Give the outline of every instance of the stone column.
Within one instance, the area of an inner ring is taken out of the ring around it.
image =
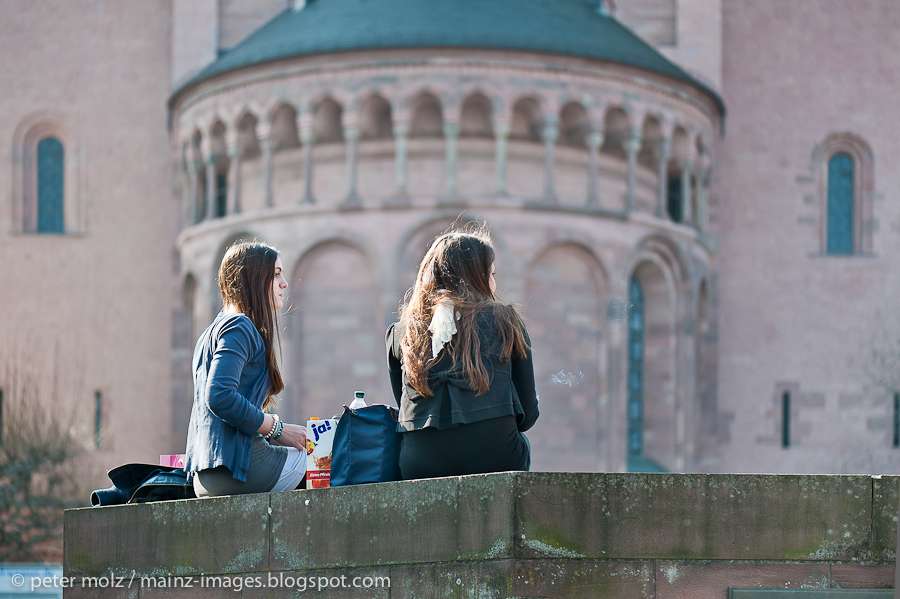
[[[632,128],[629,136],[622,144],[627,156],[626,208],[626,212],[630,213],[634,211],[636,207],[635,196],[635,190],[637,157],[641,147],[641,132],[640,128]]]
[[[211,152],[204,154],[203,160],[206,170],[206,218],[211,219],[216,218],[217,189],[216,182],[216,165],[218,162],[218,155]]]
[[[408,197],[407,182],[407,146],[409,127],[407,123],[397,123],[393,125],[393,132],[395,144],[395,184],[398,198],[404,199]]]
[[[503,122],[494,124],[495,142],[495,160],[496,182],[496,190],[499,195],[503,196],[508,195],[507,164],[508,160],[508,152],[507,143],[510,130],[510,123]]]
[[[226,133],[226,140],[227,154],[229,158],[228,189],[226,212],[230,214],[237,214],[241,212],[240,203],[240,161],[241,155],[237,131]]]
[[[191,182],[190,178],[189,167],[184,155],[181,156],[181,167],[179,170],[179,181],[181,189],[181,217],[180,231],[189,226],[191,217],[191,193],[190,188]]]
[[[671,153],[671,138],[661,138],[660,144],[656,150],[656,156],[658,163],[658,182],[657,197],[656,216],[659,218],[668,218],[667,199],[668,201],[668,163]]]
[[[348,187],[348,191],[343,203],[346,206],[356,206],[360,205],[360,201],[357,190],[357,150],[358,144],[361,134],[359,128],[350,126],[352,127],[345,127],[343,132],[346,148],[346,172]]]
[[[681,168],[682,209],[682,222],[687,225],[694,226],[694,222],[692,206],[692,181],[693,161],[689,159],[683,159],[680,164]]]
[[[604,141],[604,132],[595,130],[589,132],[586,139],[587,146],[589,150],[589,172],[587,198],[587,206],[596,206],[599,204],[598,189],[598,172],[599,150]]]
[[[265,195],[265,207],[274,207],[273,184],[273,171],[272,158],[275,142],[272,138],[264,138],[259,141],[262,153],[264,167],[263,171]]]
[[[545,146],[545,164],[544,168],[545,174],[544,196],[543,201],[550,203],[556,203],[554,176],[555,166],[554,156],[555,144],[558,137],[558,125],[556,121],[547,121],[542,131],[542,140]]]
[[[186,226],[195,224],[201,221],[204,215],[200,212],[200,199],[199,172],[202,164],[191,156],[186,156],[186,162],[185,167],[187,172],[189,189],[188,194],[188,201],[190,205],[186,211]]]
[[[311,204],[315,203],[313,193],[313,149],[315,141],[315,135],[310,123],[300,129],[300,133],[301,143],[304,149],[304,196],[301,203],[306,204]]]
[[[445,140],[445,170],[446,174],[445,189],[445,194],[448,199],[455,199],[458,195],[458,177],[457,168],[458,150],[457,143],[460,129],[458,123],[445,123],[443,127],[443,132]]]
[[[696,225],[699,231],[705,233],[708,231],[709,214],[708,201],[708,187],[710,171],[706,157],[702,156],[699,162],[697,173],[697,206]]]
[[[263,162],[264,193],[265,203],[266,207],[274,207],[273,186],[273,180],[272,156],[275,147],[275,143],[271,136],[271,124],[267,122],[263,121],[257,124],[256,129],[256,134],[262,154]]]

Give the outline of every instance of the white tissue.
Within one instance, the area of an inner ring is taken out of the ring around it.
[[[455,307],[451,299],[444,298],[437,301],[434,307],[432,319],[428,329],[432,334],[432,348],[433,358],[437,358],[446,343],[450,341],[453,335],[457,333],[457,328],[454,320],[460,319],[460,314],[455,312]]]

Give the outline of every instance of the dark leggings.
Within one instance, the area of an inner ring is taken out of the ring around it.
[[[530,445],[524,434],[518,431],[514,416],[506,416],[440,430],[433,428],[404,432],[401,436],[400,468],[403,479],[414,479],[509,471],[529,471],[531,462]]]

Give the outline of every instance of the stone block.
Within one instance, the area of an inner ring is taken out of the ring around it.
[[[330,567],[379,565],[405,563],[414,555],[419,562],[447,562],[489,557],[498,558],[510,555],[512,546],[514,474],[496,474],[469,477],[433,479],[305,491],[273,495],[272,556],[271,566],[274,571]]]
[[[152,503],[71,510],[65,512],[65,553],[64,564],[66,576],[104,576],[108,574],[146,576],[177,576],[208,575],[251,572],[267,569],[269,557],[269,495],[262,494]]]
[[[450,564],[424,564],[397,566],[391,568],[391,599],[483,599],[516,596],[514,579],[515,567],[511,561],[485,561]]]
[[[835,588],[850,589],[879,589],[894,588],[895,565],[833,564],[831,568],[831,576],[832,584]]]
[[[882,476],[872,478],[873,490],[873,501],[872,524],[873,530],[872,559],[879,561],[896,561],[898,519],[898,506],[900,506],[900,476]]]
[[[66,587],[62,589],[64,599],[139,599],[140,593],[139,589],[134,585],[130,588],[101,588],[80,586]]]
[[[300,599],[314,595],[322,595],[332,599],[388,599],[391,595],[391,581],[390,572],[387,567],[379,568],[334,568],[323,570],[311,570],[284,572],[266,572],[253,575],[253,584],[244,588],[240,596],[244,599]]]
[[[765,564],[725,562],[700,562],[658,561],[656,565],[656,599],[720,599],[728,596],[728,587],[795,588],[830,588],[828,564],[803,564],[769,563]]]
[[[497,474],[467,476],[459,478],[459,538],[458,551],[459,559],[502,559],[512,556],[514,543],[514,527],[515,491],[518,474],[512,473],[499,473]]]
[[[577,560],[579,561],[523,560],[516,563],[515,576],[514,597],[523,598],[585,599],[614,598],[654,597],[654,570],[652,562]]]
[[[653,565],[649,562],[630,562],[626,561],[608,562],[584,560],[570,562],[550,560],[498,561],[464,562],[453,564],[428,564],[396,566],[391,569],[391,599],[491,599],[508,597],[525,598],[583,599],[641,597],[653,596]]]
[[[270,564],[272,570],[276,571],[305,569],[311,566],[308,543],[309,533],[308,518],[309,506],[312,501],[323,501],[329,490],[302,490],[271,494],[270,503],[272,511],[271,528]]]
[[[720,475],[533,473],[519,477],[516,502],[516,558],[616,559],[776,559],[837,561],[868,558],[870,550],[871,481],[866,476]]]
[[[162,577],[158,578],[156,584],[150,583],[149,579],[145,579],[140,590],[140,599],[221,599],[222,595],[240,597],[240,590],[243,589],[244,580],[250,576],[231,575],[233,576],[207,577],[188,577],[179,579]],[[210,579],[227,581],[228,587],[205,586]]]

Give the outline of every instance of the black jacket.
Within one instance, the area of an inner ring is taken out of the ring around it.
[[[527,347],[525,359],[514,356],[507,362],[500,361],[500,338],[496,331],[496,322],[492,313],[486,310],[476,316],[481,346],[481,359],[488,372],[490,383],[489,390],[478,397],[462,373],[461,364],[454,367],[446,347],[438,362],[429,372],[429,386],[433,392],[433,397],[423,397],[409,384],[401,364],[400,342],[404,333],[398,323],[391,324],[386,333],[388,366],[393,392],[400,409],[398,428],[401,432],[419,430],[430,427],[441,430],[462,424],[467,424],[504,416],[515,416],[519,431],[526,431],[533,426],[539,414],[529,337],[524,330]]]

